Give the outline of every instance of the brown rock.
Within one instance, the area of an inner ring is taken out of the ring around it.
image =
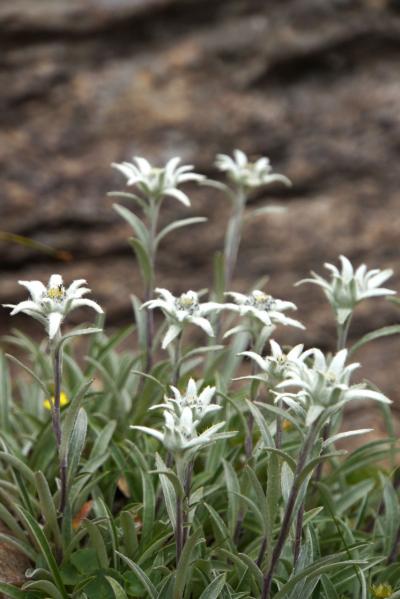
[[[393,267],[396,273],[391,286],[399,288],[399,130],[400,14],[385,0],[310,0],[285,2],[256,0],[125,0],[34,2],[19,0],[0,6],[0,30],[3,41],[0,78],[2,92],[0,166],[3,176],[0,204],[1,229],[21,234],[73,255],[71,262],[61,263],[30,249],[4,243],[2,247],[0,302],[16,301],[23,296],[15,281],[20,278],[47,278],[52,271],[62,271],[66,280],[86,276],[96,297],[107,307],[109,324],[119,324],[131,318],[129,293],[142,294],[140,279],[126,240],[129,230],[113,211],[106,191],[125,188],[122,178],[108,166],[138,153],[159,164],[176,153],[210,176],[217,176],[211,165],[216,153],[240,147],[252,155],[269,154],[277,171],[287,174],[295,184],[291,190],[272,188],[253,197],[254,207],[276,199],[288,205],[288,213],[259,218],[246,224],[234,287],[239,290],[249,287],[260,275],[269,274],[271,293],[298,302],[300,318],[307,324],[306,343],[334,348],[334,324],[317,288],[292,286],[312,269],[322,272],[322,263],[344,253],[357,263],[366,261],[370,267]],[[159,283],[177,291],[210,286],[212,253],[221,247],[230,203],[216,191],[194,189],[191,212],[168,200],[165,204],[165,221],[191,214],[207,214],[210,223],[178,232],[164,241],[158,259]],[[384,340],[362,353],[370,380],[378,380],[386,394],[398,398],[396,340]],[[360,308],[352,330],[353,336],[399,320],[399,310],[377,299]],[[281,331],[282,340],[299,341],[297,332]],[[11,323],[3,310],[1,330],[8,328]],[[12,324],[26,324],[25,316]]]
[[[0,541],[0,581],[17,586],[21,586],[25,581],[25,571],[30,567],[30,563],[27,557],[12,545],[4,541]],[[10,531],[0,522],[0,533],[11,535]],[[1,593],[0,597],[4,597]]]

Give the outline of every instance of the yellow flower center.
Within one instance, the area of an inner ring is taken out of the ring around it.
[[[47,297],[53,300],[59,300],[63,299],[65,292],[64,288],[61,284],[57,287],[53,287],[47,290]]]
[[[373,585],[371,588],[372,593],[375,598],[380,599],[386,599],[391,597],[394,592],[392,586],[386,583],[379,583],[381,584]]]

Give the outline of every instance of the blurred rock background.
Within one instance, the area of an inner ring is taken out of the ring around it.
[[[17,301],[25,295],[17,279],[47,279],[52,272],[61,272],[67,283],[75,278],[87,277],[95,298],[106,307],[108,326],[119,326],[132,320],[129,293],[142,294],[139,275],[126,239],[130,231],[113,210],[107,191],[125,189],[124,178],[109,166],[139,154],[160,165],[176,154],[210,177],[218,176],[212,165],[216,152],[231,153],[236,146],[253,156],[268,155],[276,171],[286,174],[294,182],[293,188],[272,187],[253,198],[253,206],[277,201],[288,206],[285,214],[264,216],[246,224],[234,288],[243,291],[266,273],[271,278],[267,288],[274,295],[297,302],[299,318],[307,325],[306,344],[318,344],[325,350],[334,349],[334,323],[317,287],[292,285],[312,269],[323,272],[323,261],[335,262],[342,252],[357,264],[396,270],[390,286],[400,290],[399,230],[400,170],[400,4],[399,0],[73,0],[18,0],[0,3],[0,106],[0,230],[27,237],[55,248],[65,260],[5,241],[0,241],[1,267],[0,303]],[[171,199],[165,202],[164,221],[192,215],[207,215],[210,223],[179,231],[164,241],[158,260],[159,284],[177,292],[211,286],[212,253],[221,248],[230,207],[226,198],[215,190],[193,188],[191,211]],[[364,364],[363,373],[400,405],[400,379],[398,371],[399,336],[375,342],[357,356]],[[400,310],[382,299],[360,305],[352,330],[352,337],[399,320]],[[3,334],[12,325],[30,327],[25,316],[11,322],[5,309],[0,311],[0,330]],[[297,343],[304,335],[281,330],[278,339]],[[368,414],[357,414],[362,427]]]

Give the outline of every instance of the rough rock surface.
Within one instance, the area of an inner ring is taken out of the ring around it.
[[[343,253],[358,263],[396,269],[392,285],[399,289],[399,190],[400,14],[398,1],[372,0],[167,0],[18,0],[0,4],[0,29],[3,49],[0,60],[1,109],[0,114],[1,230],[27,236],[72,255],[71,261],[60,263],[46,255],[8,243],[2,243],[0,302],[10,302],[23,297],[15,279],[45,278],[53,271],[62,271],[66,280],[86,276],[96,296],[107,308],[109,324],[119,324],[131,318],[129,292],[141,293],[140,279],[127,242],[128,229],[112,209],[106,191],[124,188],[123,179],[108,166],[138,153],[159,164],[177,153],[208,175],[216,177],[212,164],[215,153],[239,147],[252,155],[267,154],[278,172],[286,173],[295,184],[290,190],[275,187],[254,197],[254,206],[273,200],[287,204],[287,213],[263,217],[246,225],[234,288],[244,289],[260,276],[270,275],[270,293],[298,302],[300,318],[307,324],[306,341],[328,349],[334,347],[334,326],[317,288],[292,288],[295,281]],[[212,253],[221,247],[230,204],[218,191],[193,189],[193,210],[188,211],[172,200],[166,202],[164,220],[191,215],[207,215],[210,223],[179,232],[164,241],[158,259],[159,283],[176,291],[210,286]],[[377,342],[360,355],[366,362],[366,374],[395,398],[400,396],[400,383],[396,369],[399,340],[391,339]],[[360,308],[352,332],[356,334],[399,321],[399,310],[378,300]],[[10,325],[5,311],[0,315],[2,332]],[[22,318],[12,324],[27,324]]]
[[[13,546],[6,542],[2,541],[0,543],[0,581],[19,586],[25,581],[24,573],[30,566],[29,560]],[[0,532],[4,534],[10,534],[10,531],[0,522]],[[0,598],[4,595],[0,593]]]

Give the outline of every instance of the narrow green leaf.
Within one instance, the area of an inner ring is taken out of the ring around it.
[[[57,518],[57,513],[53,498],[47,481],[45,477],[41,471],[35,473],[36,484],[41,510],[49,529],[52,532],[56,546],[60,548],[62,547],[62,540]]]
[[[157,591],[155,587],[149,578],[143,570],[136,563],[131,560],[125,555],[119,552],[117,553],[121,558],[127,565],[135,574],[141,583],[145,588],[148,594],[151,599],[157,599]]]
[[[148,206],[145,200],[140,197],[136,194],[130,193],[128,192],[114,191],[113,192],[109,192],[108,191],[107,196],[112,197],[118,197],[135,201],[146,213]]]
[[[124,541],[125,551],[128,557],[135,560],[138,548],[138,543],[135,523],[133,515],[128,511],[122,511],[120,515],[120,519],[123,536]]]
[[[279,416],[284,419],[290,422],[296,429],[300,434],[303,439],[304,433],[298,422],[295,417],[288,411],[282,409],[274,405],[258,402],[254,403],[261,409],[263,409],[271,413],[275,416]]]
[[[318,563],[319,560],[309,567],[305,569],[297,575],[293,576],[289,581],[280,588],[279,592],[274,595],[274,599],[286,599],[287,595],[299,581],[305,578],[309,580],[315,577],[319,577],[320,575],[338,568],[344,568],[345,566],[365,564],[364,560],[347,560],[324,564],[319,566]]]
[[[199,599],[219,599],[220,595],[225,584],[225,578],[226,578],[225,574],[220,574],[210,583],[202,593]]]
[[[254,471],[251,467],[247,465],[245,471],[249,481],[249,489],[252,489],[255,495],[255,502],[262,516],[263,527],[263,531],[264,537],[268,531],[267,506],[266,497],[263,489]]]
[[[42,591],[45,595],[46,599],[63,599],[63,595],[57,588],[54,583],[48,580],[38,580],[36,581],[32,581],[25,584],[23,588],[24,588],[25,592],[30,591]]]
[[[132,370],[131,372],[137,375],[147,379],[153,382],[154,383],[164,391],[165,390],[165,386],[159,380],[153,376],[147,373],[140,371],[136,370]]]
[[[208,346],[201,346],[189,351],[184,355],[182,357],[178,363],[182,363],[196,355],[211,352],[215,353],[217,351],[225,349],[225,345],[212,345]]]
[[[0,351],[0,416],[1,430],[5,432],[9,431],[10,417],[11,393],[11,385],[10,374],[6,359],[2,351]]]
[[[200,539],[201,529],[197,529],[187,540],[184,547],[176,570],[176,574],[173,592],[173,599],[182,599],[185,586],[191,571],[191,561],[194,550],[198,542],[203,542],[203,539]]]
[[[246,399],[246,402],[256,422],[261,434],[262,439],[264,443],[265,447],[275,447],[275,445],[267,424],[263,416],[258,408],[250,401]]]
[[[149,248],[149,233],[146,227],[141,219],[137,217],[134,213],[125,207],[121,205],[117,204],[113,204],[114,210],[130,225],[140,241],[144,248]]]
[[[75,337],[77,337],[94,334],[101,333],[103,332],[103,329],[94,327],[90,327],[88,328],[80,329],[76,329],[69,332],[62,336],[62,337],[59,342],[58,347],[61,348],[66,342]]]
[[[233,542],[230,536],[229,531],[225,523],[221,517],[215,509],[210,505],[204,502],[204,506],[207,510],[211,518],[211,522],[216,540],[221,547],[225,545],[228,549],[233,551],[234,547]],[[242,496],[238,495],[241,499]],[[242,498],[245,499],[245,496]]]
[[[61,593],[63,599],[67,599],[68,597],[62,580],[60,571],[50,547],[50,546],[42,530],[39,525],[28,511],[19,506],[17,508],[27,527],[34,541],[41,553],[49,568],[57,588]]]
[[[84,408],[80,408],[70,438],[68,454],[68,479],[72,480],[79,465],[81,454],[85,445],[87,426],[87,415]]]
[[[227,511],[229,531],[232,537],[233,537],[237,524],[240,506],[240,502],[238,496],[240,493],[240,486],[238,478],[234,469],[229,461],[223,459],[223,464],[225,477],[225,481],[227,489],[228,503],[228,509]]]
[[[109,561],[106,546],[102,535],[100,531],[99,524],[93,521],[89,520],[84,520],[84,526],[87,530],[91,539],[91,543],[95,550],[100,567],[106,569],[109,567]]]
[[[142,517],[143,525],[141,543],[142,548],[147,544],[152,535],[155,513],[155,496],[152,478],[147,472],[143,471],[141,473],[143,493],[143,504]]]
[[[110,420],[97,436],[94,444],[90,454],[90,459],[103,454],[108,448],[109,444],[111,440],[117,424],[116,420]]]
[[[388,336],[400,333],[400,325],[391,325],[379,329],[365,335],[352,346],[349,351],[349,356],[350,356],[363,346],[373,340],[386,336]]]
[[[60,459],[62,460],[67,453],[71,438],[78,415],[86,395],[93,381],[93,378],[88,381],[84,381],[71,401],[67,411],[66,416],[63,420],[62,427],[62,437],[60,451]]]
[[[215,252],[213,259],[213,272],[214,276],[213,283],[214,292],[217,300],[222,302],[224,298],[225,284],[225,261],[224,256],[222,252]]]
[[[139,239],[132,237],[128,239],[128,241],[135,253],[144,281],[147,283],[151,280],[153,275],[151,263],[150,258],[145,248]]]
[[[0,582],[0,592],[2,592],[5,596],[10,598],[13,599],[26,599],[26,594],[18,588],[10,584],[4,582]]]
[[[176,529],[176,504],[177,506],[176,493],[174,487],[172,483],[165,474],[159,473],[160,481],[164,497],[165,504],[167,511],[172,527],[175,532]],[[168,469],[161,457],[157,452],[155,457],[156,465],[159,471],[167,471]]]
[[[172,222],[165,227],[164,227],[157,236],[155,242],[157,247],[163,238],[173,231],[180,228],[196,224],[205,223],[208,219],[205,217],[193,217],[189,218],[183,219]]]
[[[48,388],[44,385],[39,377],[28,367],[15,357],[12,355],[8,353],[4,355],[9,359],[15,363],[28,373],[31,376],[44,392],[45,396],[47,396],[49,392]]]
[[[16,469],[29,483],[35,486],[35,477],[33,471],[17,457],[4,451],[0,451],[0,460],[2,460],[12,467]]]
[[[336,591],[334,586],[327,575],[323,574],[321,577],[321,582],[324,589],[324,591],[326,595],[326,599],[339,599],[339,596]]]
[[[126,593],[119,583],[113,578],[106,576],[106,579],[110,585],[112,589],[115,599],[127,599],[128,597]]]

